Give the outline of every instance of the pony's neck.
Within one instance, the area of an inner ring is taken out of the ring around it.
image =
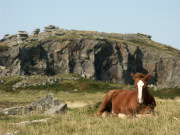
[[[149,95],[148,87],[147,87],[143,89],[143,98],[144,98]]]

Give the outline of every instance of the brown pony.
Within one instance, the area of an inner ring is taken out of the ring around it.
[[[149,93],[147,84],[147,80],[150,74],[149,72],[147,75],[145,75],[140,73],[136,73],[136,74],[131,73],[131,75],[135,82],[134,84],[136,88],[136,90],[112,90],[107,93],[106,94],[103,99],[101,106],[97,114],[99,116],[100,116],[105,112],[116,114],[122,113],[128,115],[141,114],[145,114],[149,113],[154,112],[154,107],[155,109],[156,103],[154,97]]]

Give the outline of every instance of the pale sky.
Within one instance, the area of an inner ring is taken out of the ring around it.
[[[180,0],[0,0],[0,40],[6,34],[16,34],[20,30],[24,30],[30,33],[36,28],[40,28],[43,32],[44,27],[50,24],[66,29],[84,30],[88,30],[104,32],[111,33],[137,33],[137,32],[152,35],[152,40],[180,49]]]

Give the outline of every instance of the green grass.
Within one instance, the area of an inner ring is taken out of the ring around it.
[[[133,90],[135,89],[133,85],[126,85],[117,83],[109,82],[96,81],[91,79],[86,79],[79,76],[75,74],[60,74],[55,76],[55,77],[62,78],[60,81],[53,84],[42,85],[36,86],[32,86],[24,88],[20,88],[16,90],[13,90],[13,85],[23,80],[22,79],[22,78],[16,76],[10,77],[1,77],[0,79],[4,80],[6,82],[2,84],[0,84],[0,90],[3,91],[15,92],[25,90],[27,91],[32,90],[46,91],[63,92],[74,92],[72,93],[81,92],[85,92],[89,93],[98,92],[106,92],[113,89],[126,89]],[[150,93],[157,97],[166,99],[170,98],[172,99],[176,97],[176,96],[180,96],[180,88],[162,88],[155,91],[151,88],[149,88]],[[42,80],[48,77],[44,76],[37,75],[33,77],[28,77],[27,82],[37,82]],[[73,77],[78,79],[76,80],[67,80],[68,77]]]
[[[52,40],[55,41],[70,41],[82,38],[87,39],[93,39],[94,38],[93,33],[95,32],[87,31],[79,31],[71,30],[73,31],[69,31],[65,32],[65,35],[61,36],[52,36],[45,39],[45,40],[52,41]]]
[[[176,97],[180,97],[180,88],[163,88],[165,89],[160,89],[156,91],[155,91],[151,89],[150,90],[150,91],[153,95],[162,99],[174,99]]]
[[[14,85],[22,80],[21,79],[21,78],[17,76],[12,76],[14,77],[10,76],[8,77],[1,77],[0,79],[5,81],[5,83],[0,84],[0,90],[5,91],[12,91],[13,89],[13,85]]]
[[[58,91],[56,92],[60,91],[64,91],[71,92],[75,90],[77,90],[81,92],[88,91],[86,92],[103,91],[107,92],[108,90],[116,88],[116,89],[125,87],[125,85],[120,85],[114,86],[114,84],[112,83],[98,82],[89,80],[83,81],[82,82],[78,80],[77,81],[67,80],[62,80],[62,81],[54,83],[55,84],[50,84],[43,86],[44,85],[37,86],[33,86],[25,88],[20,88],[19,90],[25,89],[30,90],[28,89],[35,90],[47,90]]]
[[[0,134],[8,132],[12,132],[18,130],[22,131],[18,134],[22,135],[26,134],[27,135],[60,135],[58,134],[69,135],[77,134],[79,135],[84,134],[91,135],[110,135],[108,134],[117,135],[121,134],[124,135],[144,135],[144,134],[148,135],[152,134],[171,135],[179,135],[180,133],[179,125],[180,115],[180,103],[173,100],[159,100],[159,98],[156,98],[157,103],[156,112],[156,116],[150,116],[138,118],[130,118],[126,119],[115,117],[99,118],[92,115],[96,113],[98,108],[93,106],[97,103],[101,101],[104,94],[104,92],[98,92],[84,93],[80,92],[67,94],[66,92],[55,92],[54,95],[60,100],[64,102],[69,101],[79,101],[83,102],[87,101],[91,101],[91,104],[80,108],[68,108],[67,114],[63,115],[59,115],[47,116],[43,115],[23,116],[10,116],[0,115]],[[37,99],[46,94],[40,91],[28,90],[30,91],[21,91],[17,93],[6,92],[0,95],[0,101],[8,100],[10,103],[11,101],[22,102],[23,101],[28,103]],[[22,127],[16,126],[11,125],[11,123],[25,121],[30,121],[38,119],[49,118],[49,117],[53,119],[46,123],[40,123],[34,124],[27,126]]]

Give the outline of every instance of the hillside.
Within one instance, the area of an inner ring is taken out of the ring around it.
[[[34,135],[42,134],[47,135],[57,135],[61,134],[65,135],[80,134],[93,134],[98,135],[121,134],[125,135],[146,134],[179,135],[180,131],[179,127],[180,113],[180,91],[176,88],[154,90],[156,89],[149,88],[150,93],[155,97],[157,106],[155,109],[155,115],[148,114],[132,116],[133,117],[125,118],[115,116],[103,117],[94,117],[99,108],[105,93],[111,89],[134,89],[134,86],[130,85],[122,85],[117,83],[97,81],[90,79],[86,79],[77,75],[71,74],[61,74],[49,77],[40,75],[13,77],[1,77],[0,80],[0,89],[0,134],[5,134]],[[51,115],[39,114],[39,113],[24,115],[6,115],[1,112],[2,110],[10,108],[17,108],[30,105],[31,103],[40,99],[49,93],[51,93],[62,103],[67,103],[67,111],[65,115],[55,114]],[[45,119],[49,119],[48,121],[40,122]],[[13,86],[20,86],[18,88]],[[30,123],[34,121],[37,123]]]
[[[28,35],[28,33],[24,31],[19,31],[18,34],[12,35],[5,35],[3,39],[0,40],[0,76],[46,75],[51,75],[75,73],[87,78],[104,81],[110,81],[125,84],[132,84],[133,82],[130,76],[130,72],[140,72],[144,73],[151,72],[151,76],[149,80],[149,84],[157,85],[160,87],[180,87],[180,80],[178,79],[180,75],[180,50],[152,41],[150,35],[140,34],[141,33],[133,34],[103,33],[92,31],[81,31],[61,29],[52,25],[46,26],[43,32],[39,33],[40,29],[35,29],[32,35]]]

